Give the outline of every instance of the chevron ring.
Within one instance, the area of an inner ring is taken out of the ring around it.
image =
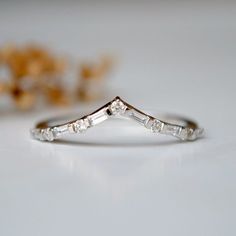
[[[159,119],[145,113],[137,109],[123,100],[119,97],[116,98],[106,104],[94,112],[90,114],[69,122],[58,125],[49,125],[55,120],[50,120],[41,122],[36,125],[36,127],[31,130],[31,134],[33,138],[38,140],[45,141],[52,141],[61,137],[66,134],[78,133],[82,133],[88,129],[98,124],[103,122],[108,119],[114,117],[127,118],[134,121],[138,123],[147,129],[155,133],[170,135],[184,141],[195,140],[203,135],[203,129],[198,127],[196,123],[190,120],[181,117],[175,116],[166,116],[165,120]]]

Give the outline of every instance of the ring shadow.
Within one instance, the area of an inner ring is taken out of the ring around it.
[[[53,143],[61,145],[68,145],[75,146],[94,147],[153,147],[170,146],[179,144],[184,143],[180,140],[169,140],[154,142],[141,143],[141,142],[134,143],[130,142],[120,142],[116,143],[108,142],[89,142],[83,141],[77,140],[79,141],[71,140],[67,140],[62,139],[58,140],[54,140],[54,142]]]

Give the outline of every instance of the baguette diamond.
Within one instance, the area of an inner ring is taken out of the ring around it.
[[[94,114],[88,116],[88,118],[92,126],[96,125],[104,121],[109,117],[107,113],[107,108],[103,108],[105,109],[100,110],[95,113],[92,113]]]
[[[57,138],[63,135],[64,134],[70,133],[69,132],[69,125],[65,124],[67,125],[63,125],[55,127],[52,129],[53,134],[54,138]]]
[[[129,115],[129,117],[139,123],[144,126],[146,126],[150,118],[145,114],[142,113],[138,111],[132,110]]]

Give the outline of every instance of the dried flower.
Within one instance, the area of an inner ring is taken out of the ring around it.
[[[9,75],[5,76],[3,81],[0,80],[0,94],[7,94],[11,96],[17,108],[24,110],[30,109],[34,107],[39,99],[45,101],[49,104],[62,106],[69,105],[79,100],[85,101],[97,99],[103,93],[104,85],[104,79],[110,70],[113,61],[108,57],[103,57],[98,63],[82,63],[79,67],[79,84],[73,87],[74,91],[70,91],[67,87],[63,85],[62,80],[67,78],[66,76],[67,62],[65,58],[56,56],[47,49],[34,45],[28,45],[23,47],[19,47],[10,44],[0,49],[0,66],[5,68]]]

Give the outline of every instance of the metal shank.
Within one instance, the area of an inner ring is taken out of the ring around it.
[[[185,141],[190,140],[195,140],[200,137],[201,137],[203,133],[203,129],[198,127],[196,123],[190,120],[181,117],[169,115],[165,119],[161,120],[145,113],[139,110],[126,102],[119,97],[116,98],[90,114],[69,122],[58,125],[50,125],[56,120],[54,119],[40,122],[31,130],[31,134],[33,138],[38,140],[45,141],[52,141],[59,138],[64,135],[70,133],[81,133],[94,126],[106,120],[111,117],[117,116],[121,118],[128,118],[137,122],[146,128],[155,133],[171,135]]]

